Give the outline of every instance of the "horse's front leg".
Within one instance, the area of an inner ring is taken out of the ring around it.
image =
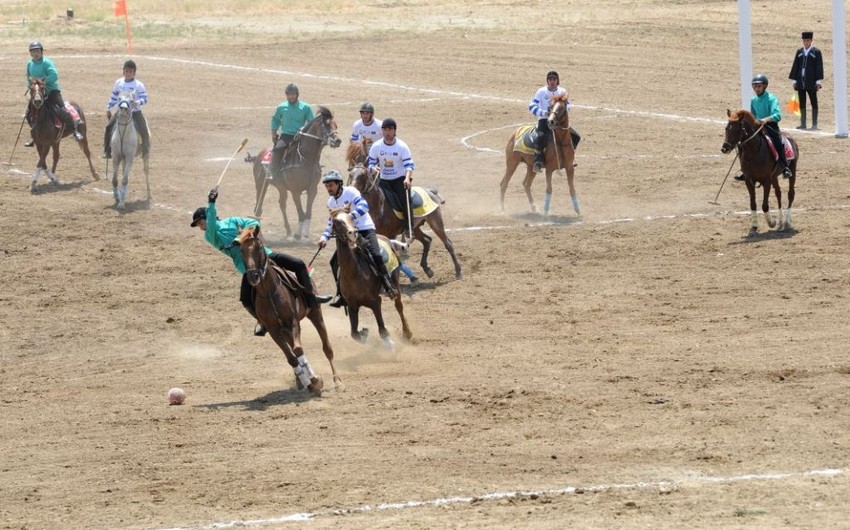
[[[114,150],[113,153],[113,180],[112,178],[113,194],[114,200],[116,205],[120,203],[118,188],[118,176],[122,161],[118,153],[121,151]]]
[[[746,184],[749,195],[750,202],[751,222],[751,226],[748,235],[755,235],[758,231],[758,219],[756,207],[755,190],[755,182],[751,179],[747,177]]]
[[[294,240],[300,240],[303,231],[303,227],[306,221],[306,214],[301,203],[301,198],[300,194],[294,190],[290,190],[295,204],[298,216],[298,226],[295,231],[294,236]]]
[[[120,188],[118,208],[122,210],[125,206],[127,189],[128,185],[129,177],[132,167],[133,163],[133,159],[129,157],[124,159],[122,175],[121,190]]]
[[[506,155],[506,170],[500,185],[500,190],[501,210],[504,211],[504,207],[506,192],[510,181],[518,166],[521,161],[521,157],[515,155],[511,157],[512,153],[508,152]]]
[[[403,310],[403,304],[400,295],[395,297],[394,301],[396,310],[400,317],[402,323],[403,331],[403,336],[406,340],[410,341],[413,336],[406,319]]]
[[[307,191],[306,210],[306,216],[303,228],[302,237],[309,240],[310,236],[312,216],[312,209],[314,201],[317,195],[318,187],[309,184]]]
[[[348,313],[350,324],[350,333],[352,338],[356,341],[361,343],[365,343],[368,337],[369,332],[367,328],[363,328],[362,330],[358,330],[359,320],[359,305],[349,304],[348,309]]]
[[[546,170],[546,189],[544,199],[544,216],[548,216],[550,211],[553,190],[552,183],[552,176],[554,171],[547,166]]]
[[[46,162],[47,152],[42,144],[36,143],[39,158],[35,172],[33,174],[31,182],[29,188],[30,191],[34,193],[36,188],[37,182],[43,169],[46,173]]]
[[[766,222],[770,228],[774,228],[776,225],[776,221],[774,217],[770,214],[769,208],[769,204],[770,188],[773,186],[769,181],[767,186],[763,186],[763,194],[762,209],[764,217]],[[772,176],[773,180],[777,180],[777,176]],[[776,183],[777,193],[779,192],[778,187],[778,183]]]
[[[302,386],[319,396],[323,387],[323,381],[321,377],[315,373],[304,353],[301,342],[300,333],[301,332],[299,319],[296,316],[291,323],[293,352],[297,360],[297,365],[294,369],[295,376]]]
[[[453,243],[446,232],[440,211],[437,210],[428,215],[427,220],[429,225],[434,233],[441,239],[453,262],[455,270],[456,279],[462,279],[462,270],[454,249]]]
[[[386,329],[382,313],[381,305],[382,305],[381,297],[379,295],[370,307],[373,313],[377,323],[380,335],[384,343],[385,348],[390,351],[394,351],[395,345],[391,338],[388,330]],[[400,294],[396,294],[396,300],[400,299]]]
[[[331,367],[335,386],[337,390],[344,390],[344,386],[342,383],[341,378],[338,374],[334,364],[334,353],[330,343],[329,338],[321,309],[320,305],[315,305],[307,314],[308,319],[310,320],[320,336],[324,353]]]
[[[428,265],[427,260],[430,249],[432,238],[423,232],[420,225],[414,229],[414,238],[422,243],[423,247],[423,252],[420,261],[420,265],[426,274],[426,276],[430,278],[434,276],[434,273]]]
[[[90,148],[88,144],[88,136],[85,136],[84,139],[79,142],[80,147],[87,159],[89,165],[92,178],[96,181],[100,180],[99,176],[96,170],[91,157],[91,152]]]

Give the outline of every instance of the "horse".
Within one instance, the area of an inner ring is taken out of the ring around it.
[[[48,180],[54,184],[59,184],[59,180],[55,173],[60,156],[59,145],[62,138],[73,133],[72,129],[67,129],[47,103],[44,80],[40,79],[33,79],[29,89],[29,100],[27,113],[31,118],[31,135],[38,152],[39,158],[30,186],[30,192],[35,192],[37,181],[42,171],[46,173]],[[78,104],[68,101],[79,116],[81,123],[79,128],[84,137],[79,144],[89,163],[91,175],[94,180],[100,180],[91,158],[91,153],[85,133],[86,129],[85,116],[81,108]],[[53,153],[52,167],[48,171],[46,159],[52,147]]]
[[[432,238],[423,232],[422,227],[426,222],[443,243],[453,262],[457,280],[462,278],[462,271],[452,243],[446,232],[439,205],[446,201],[434,190],[418,187],[413,187],[410,192],[422,199],[421,209],[414,202],[413,209],[414,217],[412,221],[413,239],[420,241],[424,245],[420,265],[429,278],[434,277],[434,272],[428,265],[428,259]],[[377,175],[372,176],[365,166],[358,164],[349,171],[348,185],[353,185],[367,201],[371,216],[376,226],[377,233],[392,239],[407,231],[408,223],[397,215],[389,201],[385,197],[384,192],[377,183]],[[417,216],[417,210],[422,214]]]
[[[792,230],[791,209],[795,195],[796,168],[799,157],[799,151],[796,141],[791,137],[783,133],[784,138],[790,145],[792,152],[788,157],[789,167],[793,175],[788,179],[789,186],[787,194],[788,206],[783,211],[781,189],[778,176],[783,170],[775,160],[768,144],[768,138],[762,131],[763,125],[760,125],[751,112],[742,109],[733,113],[727,109],[728,122],[725,129],[725,138],[720,151],[725,154],[735,148],[741,160],[741,168],[750,199],[751,221],[750,236],[758,233],[758,220],[755,190],[756,184],[760,184],[763,188],[762,212],[770,229],[776,226],[776,221],[769,211],[769,196],[771,187],[774,188],[780,214],[779,231]]]
[[[276,187],[279,193],[279,204],[284,220],[287,237],[292,236],[286,215],[286,203],[287,193],[291,193],[297,210],[299,223],[293,239],[309,238],[312,210],[321,174],[320,158],[322,150],[326,144],[335,149],[341,144],[333,114],[329,109],[320,106],[316,117],[298,132],[287,150],[287,154],[281,164],[281,173],[268,178],[266,170],[258,171],[256,159],[254,163],[254,175],[257,199],[256,212],[261,210],[261,204],[264,199],[267,188],[270,184]],[[307,195],[306,210],[302,207],[300,195],[306,191]]]
[[[554,97],[547,120],[551,133],[545,156],[546,191],[544,203],[544,216],[549,214],[552,196],[552,173],[559,169],[566,169],[569,190],[574,210],[577,215],[581,215],[579,201],[574,184],[574,167],[575,149],[569,127],[569,117],[567,95]],[[533,168],[535,153],[534,140],[535,124],[518,127],[512,134],[505,147],[506,167],[504,176],[500,184],[501,198],[501,208],[504,212],[505,195],[509,183],[520,162],[525,162],[527,169],[523,185],[532,212],[538,212],[531,192],[531,188],[535,175]]]
[[[330,210],[332,230],[336,240],[339,269],[339,283],[340,293],[347,303],[351,337],[358,342],[365,343],[368,336],[368,329],[358,330],[360,306],[365,306],[372,310],[379,328],[379,333],[387,349],[394,350],[394,344],[385,326],[381,309],[381,281],[371,264],[371,255],[366,247],[367,243],[357,231],[350,213],[350,204],[344,207]],[[403,305],[400,294],[398,265],[400,261],[391,241],[385,237],[378,236],[382,249],[388,255],[387,268],[390,272],[394,289],[394,299],[395,307],[401,319],[404,339],[409,340],[413,337],[403,311]]]
[[[133,119],[133,100],[132,93],[122,92],[119,96],[115,120],[111,138],[111,146],[113,162],[113,194],[117,209],[124,209],[128,181],[135,157],[142,153],[142,146]],[[149,153],[143,155],[144,170],[146,185],[146,202],[151,202],[151,194],[149,180]],[[122,166],[122,181],[120,193],[118,187],[118,175],[120,166]]]
[[[315,373],[304,355],[300,335],[300,321],[306,316],[317,330],[321,339],[324,353],[330,364],[337,390],[342,388],[342,382],[333,363],[334,353],[330,344],[320,305],[308,308],[302,297],[297,295],[295,291],[301,289],[294,274],[278,268],[267,255],[257,227],[251,227],[242,231],[237,239],[246,267],[247,280],[254,289],[255,312],[259,322],[267,329],[269,334],[284,353],[288,363],[293,369],[298,390],[305,388],[319,396],[324,385],[322,378]]]
[[[369,150],[373,142],[371,138],[367,137],[363,137],[360,141],[350,143],[345,158],[348,163],[349,172],[352,169],[358,164],[365,166],[367,162]]]

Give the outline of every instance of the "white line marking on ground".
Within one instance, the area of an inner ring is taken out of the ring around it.
[[[794,472],[738,475],[725,477],[719,476],[696,476],[683,480],[644,482],[595,485],[583,487],[570,486],[556,489],[522,491],[494,492],[478,495],[441,498],[421,501],[415,500],[393,503],[385,503],[313,512],[301,512],[265,519],[242,520],[214,523],[200,527],[174,527],[166,530],[202,530],[269,526],[280,523],[309,521],[320,517],[335,516],[424,507],[436,507],[510,498],[517,498],[572,495],[580,491],[590,493],[620,490],[656,490],[667,491],[699,484],[718,484],[748,481],[772,481],[811,477],[834,477],[844,473],[845,469],[820,469],[802,472]]]

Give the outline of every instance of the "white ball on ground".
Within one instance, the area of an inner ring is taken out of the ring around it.
[[[179,405],[183,404],[186,398],[186,394],[183,389],[174,387],[170,389],[168,393],[168,400],[170,405]]]

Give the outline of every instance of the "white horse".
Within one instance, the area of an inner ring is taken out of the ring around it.
[[[134,102],[132,93],[122,92],[119,96],[119,102],[116,113],[116,119],[111,138],[111,144],[113,163],[113,194],[117,208],[124,209],[129,175],[133,166],[134,158],[140,154],[142,146],[133,119]],[[143,156],[144,170],[147,192],[146,202],[151,202],[151,195],[149,179],[149,153]],[[122,181],[120,193],[118,187],[118,174],[120,165],[122,169]]]

